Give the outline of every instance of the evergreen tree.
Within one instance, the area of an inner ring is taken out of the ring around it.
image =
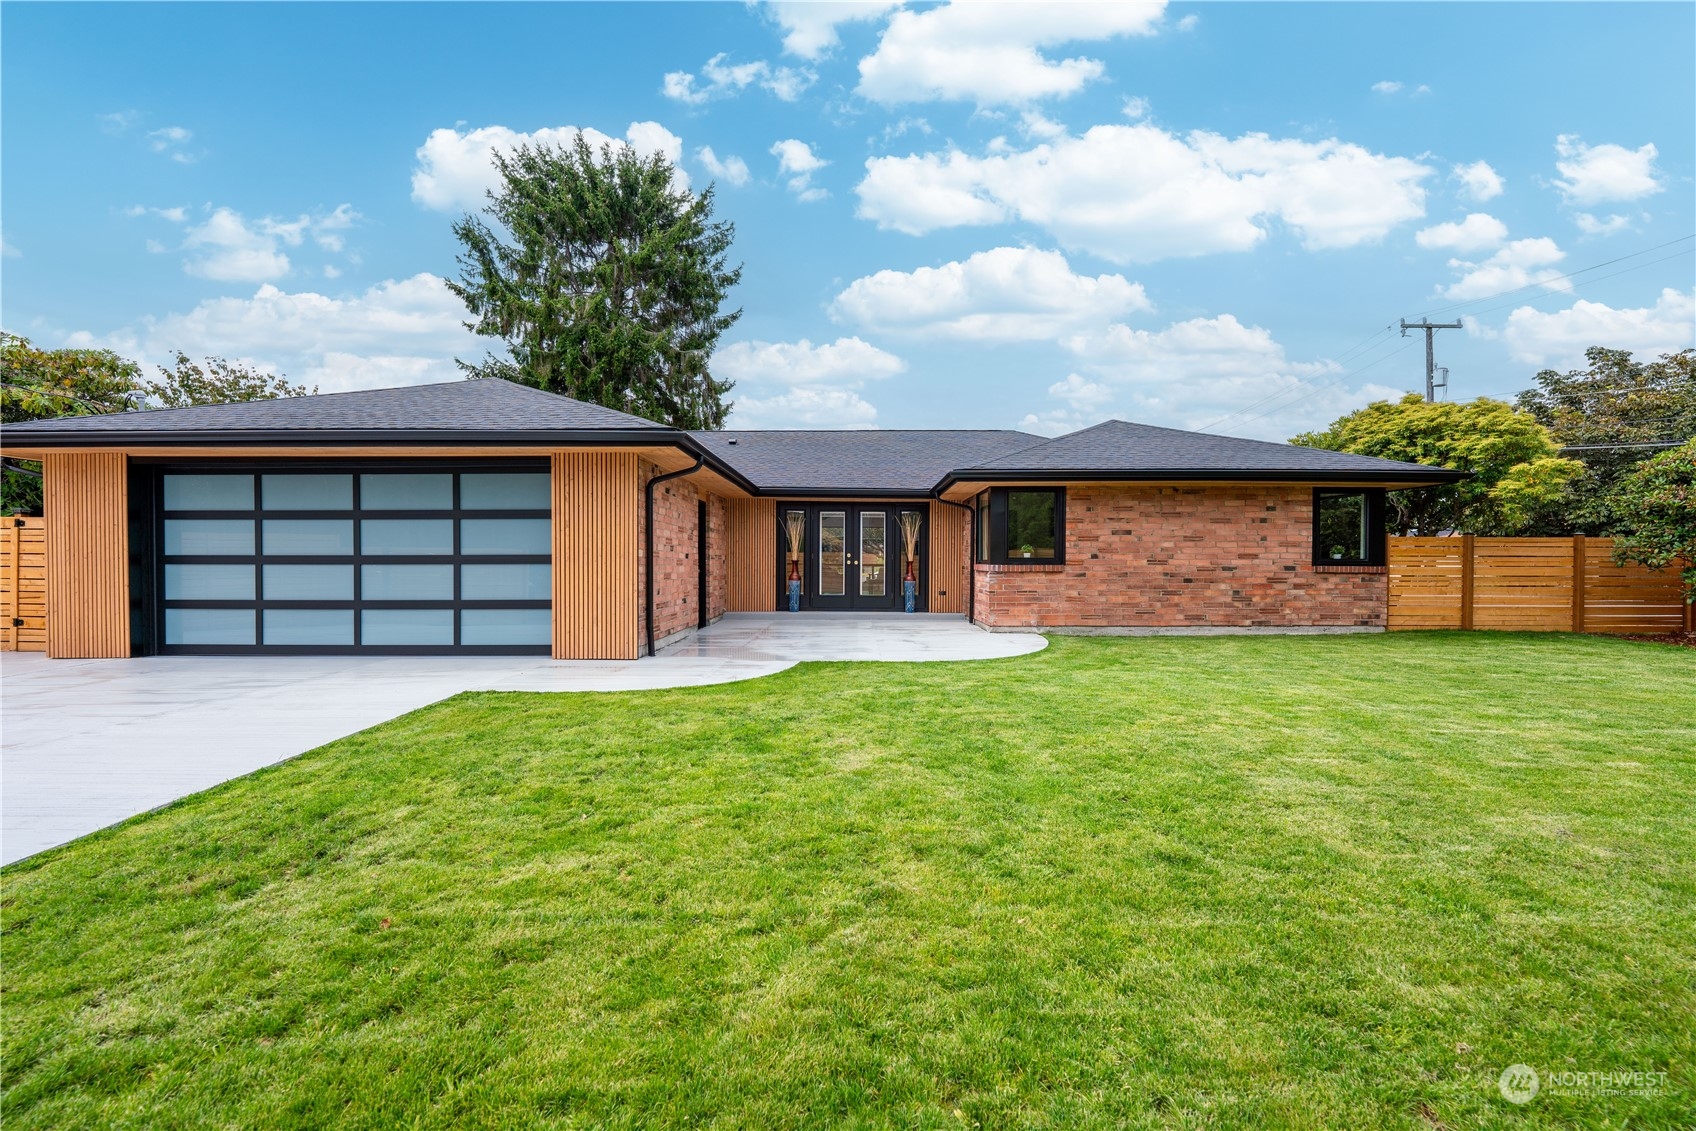
[[[734,225],[712,220],[713,189],[694,194],[673,187],[674,167],[659,154],[644,157],[631,147],[603,146],[598,155],[580,135],[572,147],[524,146],[495,158],[501,181],[481,216],[466,215],[453,228],[462,245],[460,282],[448,284],[476,319],[466,326],[479,334],[504,339],[511,360],[491,357],[478,364],[459,363],[474,377],[502,377],[683,428],[721,428],[728,408],[724,398],[732,384],[712,377],[708,362],[721,334],[742,312],[720,313],[727,292],[740,278],[741,269],[726,266]]]

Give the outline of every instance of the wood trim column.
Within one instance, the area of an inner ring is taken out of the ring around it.
[[[1585,632],[1585,602],[1586,552],[1585,535],[1573,535],[1572,564],[1571,632],[1580,633]]]
[[[563,452],[551,454],[553,655],[557,659],[636,659],[639,654],[641,594],[640,554],[641,498],[637,454],[620,452]]]
[[[1461,593],[1460,626],[1462,630],[1471,630],[1474,626],[1475,554],[1475,537],[1469,533],[1461,537]]]
[[[118,452],[46,453],[43,461],[47,572],[46,651],[52,658],[122,658],[130,656],[127,466],[125,454]]]

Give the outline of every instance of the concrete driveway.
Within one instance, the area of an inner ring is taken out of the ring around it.
[[[984,633],[956,615],[816,614],[733,614],[648,660],[572,661],[517,657],[160,657],[124,660],[49,660],[37,653],[6,653],[0,668],[0,864],[15,861],[466,690],[621,691],[711,684],[767,676],[806,660],[959,660],[1016,656],[1045,647],[1040,635]]]

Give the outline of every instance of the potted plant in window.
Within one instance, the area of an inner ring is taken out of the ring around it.
[[[1027,559],[1032,557],[1034,548],[1031,544],[1027,543],[1022,545],[1021,550],[1022,556]]]
[[[904,511],[898,516],[905,548],[905,571],[903,581],[904,612],[913,613],[916,609],[916,558],[918,541],[922,520],[922,513],[914,511]]]
[[[785,516],[785,534],[788,547],[787,564],[787,589],[789,612],[799,612],[802,582],[800,558],[805,534],[805,511],[789,511]]]

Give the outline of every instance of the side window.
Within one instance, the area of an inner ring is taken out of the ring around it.
[[[1314,494],[1314,528],[1313,561],[1314,565],[1344,565],[1355,566],[1384,564],[1385,539],[1384,522],[1384,492],[1380,489],[1357,489],[1347,490],[1317,489]]]

